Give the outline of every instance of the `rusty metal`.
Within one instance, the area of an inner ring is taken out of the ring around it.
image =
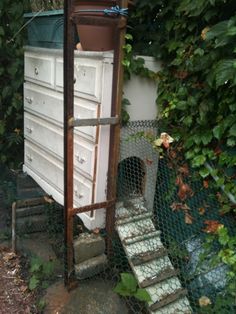
[[[106,208],[110,206],[116,205],[115,204],[115,198],[114,200],[110,200],[105,202],[97,203],[77,208],[74,208],[72,213],[73,215],[81,213],[83,213],[99,209]]]
[[[188,290],[180,288],[182,289],[178,289],[176,292],[169,295],[165,298],[159,301],[158,301],[149,307],[149,308],[151,311],[155,311],[163,307],[164,306],[169,304],[175,301],[181,297],[185,296],[187,295],[187,291]]]
[[[114,231],[116,188],[116,178],[118,165],[119,155],[120,127],[119,118],[121,110],[122,89],[123,81],[123,69],[122,64],[124,39],[126,23],[126,18],[122,16],[118,17],[80,17],[75,12],[71,0],[64,2],[64,13],[65,17],[64,28],[64,208],[65,230],[64,238],[66,250],[65,255],[65,284],[70,291],[75,285],[75,277],[73,259],[73,219],[75,214],[85,212],[96,210],[100,208],[106,208],[106,226],[109,239]],[[74,90],[73,86],[74,78],[74,45],[73,41],[74,35],[74,28],[72,23],[78,24],[103,25],[115,25],[115,38],[114,59],[113,78],[112,93],[111,118],[106,118],[75,120],[73,111],[74,105]],[[105,125],[110,124],[110,140],[109,163],[108,176],[107,201],[78,208],[73,208],[73,132],[73,128],[77,126],[92,125]],[[119,2],[121,8],[128,8],[128,0],[123,0]],[[111,238],[107,243],[108,249],[108,253],[111,252]]]
[[[73,288],[75,280],[73,258],[73,216],[70,214],[73,210],[73,136],[73,128],[70,127],[69,121],[74,118],[74,88],[73,84],[74,76],[74,28],[70,17],[73,11],[72,0],[64,1],[64,16],[65,14],[64,23],[64,214],[65,226],[64,230],[65,252],[65,267],[64,278],[65,284],[69,290]]]
[[[74,127],[91,126],[108,125],[112,125],[117,124],[119,123],[119,119],[117,115],[116,117],[102,118],[83,119],[75,119],[70,121],[70,125]]]
[[[125,32],[127,30],[119,25],[126,24],[126,18],[120,15],[119,19],[120,21],[118,26],[115,31],[115,42],[114,57],[113,76],[112,95],[112,99],[111,116],[120,116],[121,110],[121,105],[123,90],[123,68],[122,64],[123,56],[123,48],[125,41]],[[108,174],[107,193],[107,199],[112,199],[116,198],[116,181],[118,168],[119,156],[120,132],[120,125],[112,125],[110,128],[110,141],[109,164]],[[114,232],[115,222],[115,205],[107,207],[106,218],[106,227],[108,235],[107,240],[107,249],[108,255],[112,255],[112,236]],[[121,0],[119,4],[122,9],[128,7],[128,0]]]

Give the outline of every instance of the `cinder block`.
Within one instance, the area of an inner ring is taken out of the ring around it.
[[[89,278],[98,274],[103,271],[107,268],[107,256],[104,254],[102,254],[102,255],[94,257],[90,259],[76,265],[75,266],[75,272],[76,276],[79,280]]]
[[[75,240],[74,241],[74,250],[75,264],[78,264],[94,257],[103,254],[105,250],[105,242],[103,238],[99,235],[91,234],[87,233],[83,233]]]

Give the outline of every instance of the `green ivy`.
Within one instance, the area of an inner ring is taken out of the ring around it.
[[[23,152],[23,132],[22,128],[23,124],[23,100],[22,102],[23,86],[23,32],[18,33],[24,22],[23,18],[23,14],[27,1],[7,0],[1,0],[0,5],[0,17],[1,21],[0,32],[0,57],[1,61],[0,66],[0,83],[1,87],[0,100],[0,164],[6,164],[12,168],[16,168],[22,160]]]

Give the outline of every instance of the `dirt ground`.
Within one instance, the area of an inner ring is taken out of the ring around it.
[[[15,254],[8,248],[4,247],[0,245],[0,303],[0,314],[15,314],[13,313],[22,314],[29,314],[38,313],[35,304],[35,295],[31,292],[29,290],[26,282],[23,278],[22,271],[22,261],[20,256]]]

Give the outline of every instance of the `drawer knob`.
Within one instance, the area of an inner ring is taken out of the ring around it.
[[[77,154],[76,159],[80,164],[84,164],[86,161],[87,160],[83,157],[81,157],[78,155]]]
[[[30,134],[33,132],[33,128],[29,127],[26,127],[27,132]]]
[[[34,71],[36,76],[37,75],[39,74],[39,71],[37,67],[35,67]]]
[[[30,104],[32,104],[33,103],[33,99],[29,97],[25,97],[25,100]]]
[[[76,81],[76,77],[74,77],[73,82],[75,85]]]
[[[83,194],[78,192],[78,190],[75,190],[75,196],[76,196],[80,199],[81,199],[85,196]]]
[[[32,162],[33,159],[31,155],[27,154],[26,157],[29,162]]]

